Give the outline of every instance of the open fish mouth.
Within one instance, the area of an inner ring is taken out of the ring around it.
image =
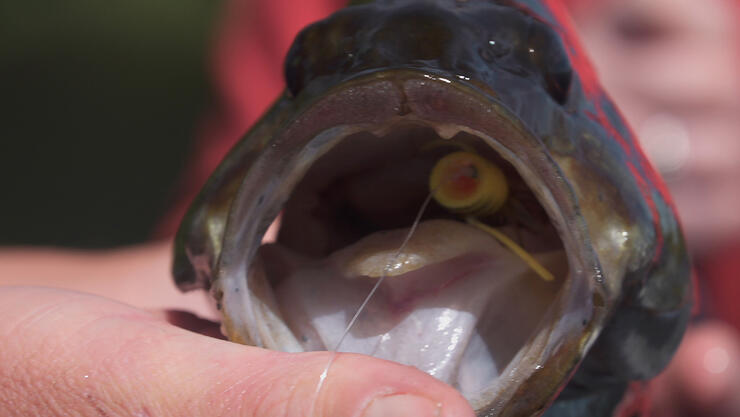
[[[292,193],[282,212],[282,224],[277,243],[261,246],[254,274],[264,274],[274,298],[294,350],[340,350],[371,355],[416,367],[459,389],[472,402],[498,378],[520,349],[524,348],[540,323],[546,324],[546,315],[567,276],[567,263],[560,241],[540,205],[512,168],[506,170],[512,192],[502,210],[486,218],[538,259],[557,279],[547,283],[522,260],[485,232],[461,220],[436,202],[426,209],[412,234],[410,228],[429,192],[428,179],[436,162],[459,146],[486,151],[499,167],[505,164],[483,141],[462,131],[445,140],[431,128],[392,125],[382,137],[365,131],[347,136],[314,163]],[[378,279],[384,280],[344,339],[339,343],[351,319]]]
[[[584,235],[571,194],[539,143],[501,106],[472,87],[412,71],[390,71],[357,78],[334,89],[308,105],[292,120],[284,121],[245,175],[233,181],[228,219],[211,223],[222,245],[209,287],[224,317],[223,331],[231,340],[289,352],[335,349],[365,354],[412,365],[459,389],[479,414],[533,413],[543,408],[557,392],[598,333],[603,317],[603,289],[597,283],[598,263]],[[484,159],[501,170],[510,192],[498,210],[462,214],[435,200],[429,176],[443,157],[463,149]],[[266,229],[278,217],[281,225],[276,243],[259,244]],[[379,280],[383,280],[353,326],[346,331],[357,310]],[[489,232],[490,227],[516,244],[519,254]],[[533,265],[545,270],[554,279],[544,279]],[[198,266],[199,258],[191,253],[191,264]],[[535,259],[526,260],[521,251]]]

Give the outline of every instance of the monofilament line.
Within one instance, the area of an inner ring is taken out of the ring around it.
[[[413,235],[414,235],[423,215],[433,196],[434,190],[427,195],[421,206],[405,238],[400,246],[386,264],[380,276],[351,319],[340,338],[331,351],[329,361],[320,376],[308,416],[313,417],[317,400],[329,371],[337,355],[338,351],[346,337],[352,329],[358,318],[374,295],[379,287],[397,263],[399,258]]]

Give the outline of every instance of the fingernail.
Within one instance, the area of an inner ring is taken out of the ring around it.
[[[439,417],[441,414],[441,403],[435,402],[425,398],[407,394],[402,394],[378,398],[374,400],[366,410],[363,417]]]

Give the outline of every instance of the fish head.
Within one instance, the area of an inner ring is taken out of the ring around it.
[[[649,379],[663,369],[679,344],[691,310],[690,263],[671,198],[611,101],[600,89],[558,5],[551,1],[379,1],[355,4],[301,31],[287,55],[285,67],[287,90],[220,164],[184,219],[176,239],[174,275],[180,289],[208,288],[223,315],[223,331],[232,341],[291,352],[336,349],[365,353],[415,366],[458,388],[481,416],[535,415],[586,401],[599,405],[591,415],[610,415],[630,381]],[[487,233],[436,201],[428,179],[441,157],[462,149],[498,165],[508,185],[508,198],[499,211],[479,213],[475,221],[506,236],[556,276],[552,282],[542,281],[522,259]],[[364,297],[377,284],[377,291],[353,328],[342,334]],[[276,243],[261,245],[263,234],[278,217],[281,225]]]

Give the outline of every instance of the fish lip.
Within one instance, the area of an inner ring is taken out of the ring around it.
[[[223,246],[215,268],[212,291],[220,295],[226,333],[230,339],[260,346],[269,345],[260,335],[247,332],[245,323],[265,316],[265,305],[252,294],[255,290],[248,274],[262,236],[304,173],[321,154],[353,131],[377,131],[396,122],[412,121],[434,126],[450,125],[464,129],[483,139],[513,165],[535,194],[558,231],[566,251],[571,272],[556,303],[560,318],[545,332],[539,332],[537,338],[542,338],[540,352],[520,352],[512,362],[517,361],[517,373],[511,378],[520,381],[503,387],[482,405],[473,405],[493,415],[523,415],[536,412],[554,398],[598,335],[606,320],[605,291],[601,282],[601,269],[598,258],[591,244],[571,186],[542,143],[489,91],[484,91],[466,81],[415,70],[384,70],[361,75],[332,88],[318,97],[299,97],[296,101],[298,115],[286,122],[245,176],[232,202],[222,242]],[[278,178],[277,172],[290,174],[287,178]]]

